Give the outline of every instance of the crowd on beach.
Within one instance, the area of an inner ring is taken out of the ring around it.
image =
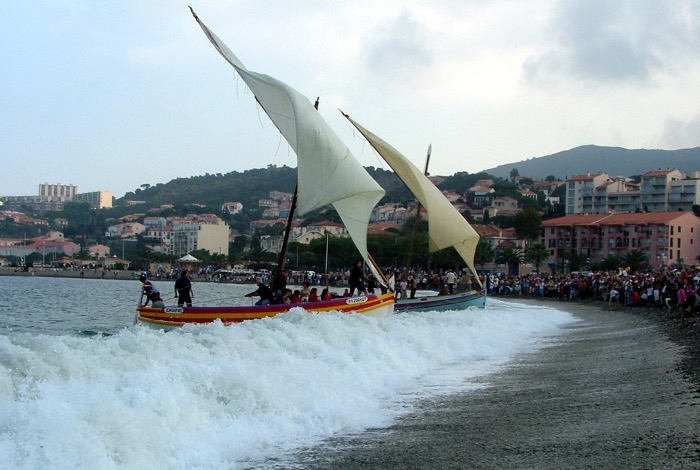
[[[540,274],[536,273],[520,275],[492,274],[485,279],[485,286],[489,295],[504,296],[526,296],[571,301],[594,299],[601,299],[611,304],[633,307],[646,306],[678,310],[680,323],[683,324],[686,318],[694,313],[700,313],[700,267],[671,270],[670,269],[633,273],[628,269],[621,268],[617,271],[591,272],[562,274]]]

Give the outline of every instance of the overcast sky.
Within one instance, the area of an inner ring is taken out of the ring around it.
[[[166,183],[172,179],[279,165],[297,166],[294,155],[230,67],[213,48],[186,8],[188,3],[250,70],[277,77],[313,100],[320,95],[320,112],[364,165],[386,168],[337,111],[339,107],[422,167],[428,145],[432,143],[431,175],[450,175],[460,171],[475,172],[588,144],[634,148],[678,149],[700,146],[700,1],[683,0],[456,0],[394,1],[136,0],[130,1],[36,0],[2,2],[3,25],[0,31],[0,160],[2,167],[0,195],[35,195],[41,182],[77,184],[80,192],[109,190],[118,198],[144,184]]]

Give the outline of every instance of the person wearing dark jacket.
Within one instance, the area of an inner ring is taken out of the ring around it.
[[[187,275],[189,271],[183,270],[180,277],[176,281],[174,286],[175,292],[175,296],[178,300],[178,306],[182,306],[186,304],[188,307],[192,307],[192,299],[193,295],[191,282]]]
[[[258,287],[256,290],[245,295],[247,297],[259,296],[261,298],[254,305],[270,305],[273,301],[274,298],[272,290],[266,285],[265,285],[260,277],[256,277],[255,281]]]

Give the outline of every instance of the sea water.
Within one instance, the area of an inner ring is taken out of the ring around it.
[[[548,346],[575,318],[564,312],[489,299],[485,309],[445,312],[398,314],[388,318],[340,314],[310,314],[300,309],[268,319],[250,321],[227,327],[220,323],[166,332],[132,324],[140,286],[138,281],[25,277],[0,277],[0,467],[11,469],[229,469],[257,467],[334,435],[360,433],[367,428],[385,427],[412,410],[418,400],[451,393],[468,393],[477,387],[475,379],[497,371],[518,354]],[[195,304],[240,299],[252,287],[210,283],[194,283]],[[172,282],[154,282],[171,304]]]

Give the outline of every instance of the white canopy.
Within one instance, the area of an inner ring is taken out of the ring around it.
[[[200,260],[189,254],[188,254],[177,260],[179,262],[200,262]]]

